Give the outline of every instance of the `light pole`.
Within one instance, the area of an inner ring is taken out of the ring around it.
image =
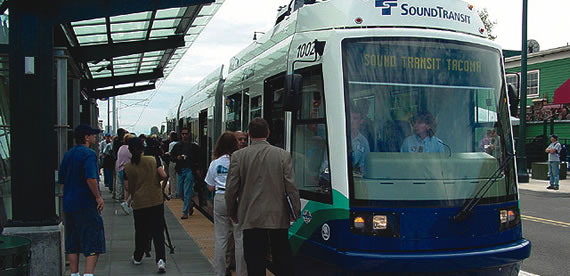
[[[520,183],[529,183],[529,177],[527,171],[526,150],[525,152],[526,140],[526,116],[527,94],[527,44],[527,28],[528,0],[523,0],[522,42],[521,51],[521,62],[520,107],[520,118],[519,133],[517,157],[518,163],[518,178]]]

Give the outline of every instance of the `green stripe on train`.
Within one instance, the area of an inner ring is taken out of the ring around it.
[[[303,213],[306,209],[310,212],[312,217],[310,223],[305,223],[302,216],[289,228],[289,238],[293,254],[296,254],[302,245],[315,231],[319,231],[324,223],[331,220],[348,219],[349,217],[349,202],[347,198],[339,192],[333,189],[333,204],[327,204],[314,201],[309,201],[301,212]]]

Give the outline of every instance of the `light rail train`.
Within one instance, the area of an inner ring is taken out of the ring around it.
[[[290,152],[293,157],[297,183],[302,200],[302,217],[289,228],[290,240],[298,266],[298,274],[364,274],[421,273],[429,275],[517,275],[522,261],[530,255],[530,242],[522,236],[513,136],[509,111],[509,95],[505,80],[501,47],[487,38],[487,33],[474,7],[462,1],[378,0],[331,0],[327,1],[294,1],[278,13],[276,25],[248,47],[232,58],[225,78],[221,67],[191,89],[168,117],[168,131],[188,126],[203,149],[203,158],[209,161],[214,143],[223,130],[247,130],[248,121],[255,117],[263,117],[271,124],[269,142]]]

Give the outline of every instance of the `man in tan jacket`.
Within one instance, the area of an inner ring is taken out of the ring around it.
[[[300,201],[293,170],[291,156],[287,151],[271,145],[266,141],[269,136],[269,128],[267,122],[261,118],[254,118],[249,124],[248,134],[252,141],[251,145],[232,154],[226,185],[225,198],[229,214],[234,222],[238,223],[243,231],[243,239],[244,255],[249,276],[265,275],[266,263],[265,259],[268,246],[271,246],[272,260],[276,269],[276,275],[293,275],[292,253],[288,239],[288,229],[292,220],[290,213],[290,209],[284,193],[289,194],[296,217],[300,217]]]

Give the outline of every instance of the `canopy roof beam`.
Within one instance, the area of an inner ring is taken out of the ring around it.
[[[109,89],[97,91],[90,91],[87,93],[90,98],[95,98],[99,99],[128,94],[138,92],[155,89],[155,84],[148,84],[150,85],[138,86],[137,86],[122,88]]]
[[[71,50],[75,59],[80,62],[98,61],[99,60],[106,59],[110,60],[111,58],[147,52],[164,50],[168,49],[172,49],[185,46],[184,37],[183,35],[177,35],[164,39],[160,39],[140,41],[118,43],[98,45],[75,47]]]
[[[90,79],[85,80],[85,85],[90,89],[94,89],[112,86],[129,83],[134,83],[142,81],[152,80],[156,80],[163,77],[163,71],[159,69],[155,69],[154,72],[148,73],[136,74],[120,76],[102,78]]]

